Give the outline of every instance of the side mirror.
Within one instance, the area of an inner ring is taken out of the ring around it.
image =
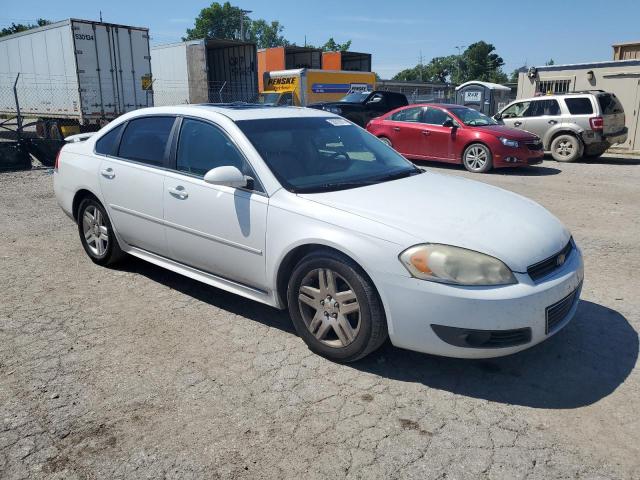
[[[493,118],[498,121],[502,119],[503,117],[501,113],[496,113]]]
[[[456,124],[454,122],[451,118],[449,118],[443,122],[442,126],[445,127],[453,128],[457,128]]]
[[[382,97],[378,96],[377,96],[368,101],[367,103],[372,104],[378,103],[382,101]]]
[[[215,185],[221,185],[236,188],[246,187],[248,182],[247,177],[245,177],[239,169],[233,166],[222,166],[210,170],[205,174],[204,179],[205,182]]]

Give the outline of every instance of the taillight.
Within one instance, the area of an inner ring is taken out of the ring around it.
[[[57,171],[58,171],[59,167],[59,161],[62,149],[60,149],[57,154],[54,165],[54,170]]]
[[[590,118],[590,125],[592,130],[597,131],[602,131],[604,127],[604,121],[603,117],[592,117],[594,118]]]

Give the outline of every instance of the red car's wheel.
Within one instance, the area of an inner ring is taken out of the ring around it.
[[[492,169],[493,165],[493,161],[492,154],[488,147],[479,143],[474,143],[467,147],[463,155],[463,164],[468,171],[476,173],[485,173]]]

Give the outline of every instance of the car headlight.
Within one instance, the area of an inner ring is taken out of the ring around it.
[[[437,282],[461,285],[480,286],[513,284],[518,283],[511,270],[501,261],[491,256],[463,248],[440,244],[421,244],[409,248],[400,254],[399,259],[414,278]]]
[[[517,148],[520,146],[519,145],[518,141],[510,139],[504,137],[500,137],[500,140],[502,144],[509,147]]]

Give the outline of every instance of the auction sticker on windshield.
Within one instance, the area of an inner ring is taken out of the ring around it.
[[[332,118],[325,120],[329,123],[334,126],[347,126],[351,124],[350,122],[344,119],[335,118]]]

